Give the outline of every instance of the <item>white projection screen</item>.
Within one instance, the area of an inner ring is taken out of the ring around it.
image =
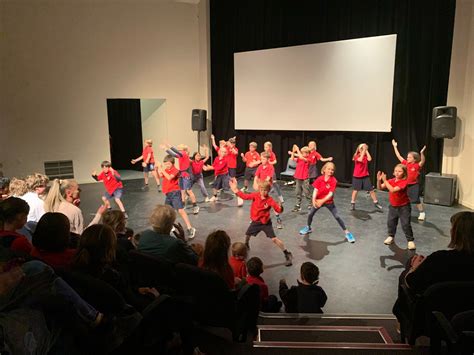
[[[234,53],[235,103],[235,129],[258,130],[348,131],[390,132],[391,128],[392,102],[396,43],[396,35],[374,37],[238,53]]]

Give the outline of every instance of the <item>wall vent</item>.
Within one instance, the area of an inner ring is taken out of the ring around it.
[[[70,179],[74,178],[73,161],[71,160],[62,160],[58,161],[48,161],[44,162],[45,173],[49,178],[51,180],[58,178],[59,179]]]

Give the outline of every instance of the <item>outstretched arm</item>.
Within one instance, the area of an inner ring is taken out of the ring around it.
[[[211,140],[213,148],[217,151],[219,148],[216,144],[215,140],[215,136],[212,134],[211,135]]]
[[[421,167],[425,164],[426,158],[424,153],[426,149],[426,145],[424,146],[423,147],[420,152],[420,160],[421,158],[419,165]]]
[[[134,164],[139,161],[143,159],[143,156],[142,155],[137,158],[131,160],[131,163]]]
[[[395,154],[401,163],[402,162],[404,161],[404,159],[399,152],[398,148],[397,147],[398,144],[397,143],[393,138],[392,141],[392,145],[394,149]]]

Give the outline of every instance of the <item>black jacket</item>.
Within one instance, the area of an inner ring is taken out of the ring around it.
[[[322,309],[327,301],[327,296],[324,290],[316,284],[308,285],[301,284],[298,280],[298,285],[288,288],[287,284],[283,282],[280,285],[279,291],[280,297],[285,306],[286,312],[291,313],[323,313]]]

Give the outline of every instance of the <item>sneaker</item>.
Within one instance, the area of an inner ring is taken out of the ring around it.
[[[348,242],[353,243],[355,242],[355,239],[353,235],[351,235],[353,234],[349,232],[345,234],[345,236]]]
[[[381,205],[377,202],[375,203],[374,204],[375,208],[379,210],[380,211],[384,210],[383,209]]]
[[[205,203],[210,202],[211,202],[211,199],[208,197],[206,197],[204,202],[207,202]]]
[[[409,241],[407,246],[408,250],[415,250],[416,248],[416,246],[414,242],[413,241]]]
[[[193,214],[198,214],[200,209],[200,207],[196,205],[196,206],[193,207]]]
[[[161,192],[162,191],[161,186],[162,185],[158,185],[157,188],[158,192]]]
[[[128,214],[124,211],[123,210],[124,216],[124,218],[127,219],[129,218]]]
[[[244,202],[242,198],[238,197],[237,198],[237,206],[239,207],[243,206]]]
[[[188,229],[188,238],[189,240],[194,239],[196,231],[197,230],[193,227],[192,227]]]
[[[418,215],[418,220],[423,221],[425,220],[425,212],[420,212],[419,217]]]
[[[354,211],[355,209],[355,203],[351,203],[351,211]]]
[[[307,208],[309,210],[311,210],[313,206],[312,205],[308,205]]]
[[[295,206],[292,211],[293,212],[297,212],[301,211],[301,206],[299,205],[295,205]]]
[[[285,252],[285,260],[286,258],[285,266],[291,266],[292,264],[292,254],[291,252],[287,252],[286,254]]]
[[[147,191],[149,188],[149,186],[150,185],[146,184],[141,188],[143,191]]]
[[[384,240],[384,244],[386,245],[390,245],[393,244],[394,240],[395,239],[391,236],[389,236]]]
[[[212,196],[209,200],[209,202],[216,202],[217,201],[217,197],[216,196]]]
[[[311,226],[306,226],[301,229],[300,228],[299,234],[302,235],[306,235],[312,232],[312,230]]]
[[[280,203],[283,204],[284,202],[283,196],[278,196]]]
[[[283,229],[282,219],[279,217],[277,217],[276,221],[277,225],[277,229]]]

